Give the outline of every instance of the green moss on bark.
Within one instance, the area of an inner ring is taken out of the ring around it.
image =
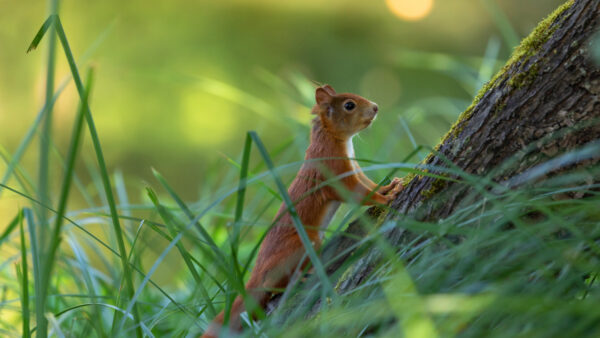
[[[509,80],[508,84],[515,89],[519,89],[526,86],[530,85],[535,79],[538,74],[539,68],[537,63],[530,66],[529,70],[524,70],[519,72]]]
[[[421,195],[425,197],[426,198],[430,198],[432,197],[444,188],[446,187],[447,183],[447,181],[443,179],[435,178],[437,179],[433,180],[429,189],[424,191],[421,191]]]

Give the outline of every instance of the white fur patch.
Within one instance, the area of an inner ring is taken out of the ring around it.
[[[353,148],[352,138],[349,138],[346,144],[346,148],[347,156],[348,158],[352,158],[350,161],[353,171],[356,172],[357,170],[357,165],[355,160],[351,160],[356,157],[355,156],[354,147]]]

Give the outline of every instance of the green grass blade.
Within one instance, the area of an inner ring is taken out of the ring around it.
[[[252,140],[249,134],[247,136],[245,142],[242,161],[240,171],[240,177],[236,201],[234,218],[233,233],[230,240],[231,259],[234,272],[236,276],[235,280],[242,284],[237,286],[241,289],[244,288],[243,281],[243,277],[238,260],[238,256],[239,238],[241,226],[241,222],[244,206],[244,196],[245,198],[247,179]]]
[[[201,269],[215,284],[222,291],[224,291],[224,288],[218,281],[206,268],[199,260],[190,255],[191,261]],[[166,240],[170,242],[173,240],[173,237],[163,231],[158,227],[150,222],[146,222],[150,227],[155,232]],[[213,253],[204,248],[200,247],[203,253],[207,254],[207,261],[214,261],[214,255],[209,255],[206,253]]]
[[[56,36],[53,29],[49,37],[48,50],[45,101],[44,105],[45,109],[42,118],[42,125],[40,141],[38,178],[38,199],[48,206],[50,202],[48,192],[49,146],[50,142],[52,122],[53,98],[55,74],[55,60]],[[45,313],[46,306],[45,291],[50,282],[44,279],[44,275],[43,271],[38,271],[40,279],[40,293],[36,293],[36,301],[40,309],[36,309],[36,320],[38,328],[36,335],[39,338],[43,338],[47,337],[48,331],[48,322]],[[42,209],[37,210],[40,220],[40,233],[38,245],[39,250],[38,254],[43,254],[39,258],[45,257],[46,251],[46,243],[48,223],[46,210]],[[58,5],[56,1],[51,1],[51,17],[56,13]],[[52,18],[52,22],[56,21]]]
[[[268,186],[265,182],[259,180],[258,184],[273,196],[280,200],[282,200],[277,192],[277,191]],[[239,170],[241,170],[242,166],[234,160],[231,158],[227,156],[225,156],[228,162],[238,169]],[[253,170],[249,173],[250,177],[253,175],[250,175],[254,173],[257,171]],[[246,184],[248,183],[247,181]]]
[[[202,282],[201,278],[190,258],[190,255],[181,242],[178,242],[176,246],[180,253],[194,280],[207,304],[209,313],[212,317],[216,315],[216,311],[213,305],[210,297]],[[161,217],[167,225],[172,236],[177,235],[177,229],[181,227],[174,224],[175,221],[172,216],[168,211],[168,210],[161,205],[156,194],[149,186],[146,190],[148,196],[158,211]]]
[[[0,237],[0,247],[2,244],[19,224],[20,220],[23,216],[23,210],[20,210],[6,228]]]
[[[38,189],[32,178],[29,175],[22,166],[18,165],[11,157],[4,147],[0,146],[0,158],[8,165],[15,164],[15,167],[10,168],[14,176],[15,180],[21,187],[24,191],[30,194],[33,191],[38,191]]]
[[[250,153],[252,142],[250,135],[247,135],[244,146],[243,156],[241,164],[239,184],[236,201],[234,221],[234,226],[233,239],[231,242],[232,248],[234,255],[234,259],[238,258],[237,257],[237,253],[235,249],[238,246],[239,236],[241,226],[240,222],[242,218],[244,206],[244,200],[246,191],[246,187],[248,172]]]
[[[225,253],[219,248],[210,235],[198,221],[195,221],[196,218],[193,214],[189,208],[183,201],[176,193],[160,173],[153,168],[153,174],[155,177],[167,191],[171,197],[176,202],[179,207],[194,224],[202,237],[208,245],[213,251],[211,258],[218,260],[222,269],[226,269],[227,264],[223,257],[226,257]]]
[[[40,294],[42,292],[36,291],[42,286],[37,286],[40,281],[41,277],[36,277],[40,275],[39,262],[39,251],[37,245],[37,236],[33,214],[31,210],[26,207],[23,212],[26,220],[28,221],[28,227],[30,234],[31,243],[34,268],[34,283],[36,294]],[[121,259],[119,253],[104,242],[102,240],[68,217],[63,216],[65,220],[84,233],[97,243],[114,255],[119,259]],[[157,289],[160,293],[172,303],[181,311],[192,318],[193,318],[193,314],[181,304],[172,297],[163,289],[157,284],[152,279],[148,278],[147,282]],[[29,200],[39,206],[44,208],[56,214],[56,210],[42,204],[34,198],[5,185],[0,184],[1,186],[10,191]],[[146,278],[147,275],[139,268],[134,265],[130,264],[131,269],[137,272],[142,278]],[[42,298],[40,297],[36,297],[36,301]],[[37,312],[37,309],[42,307],[35,306]],[[168,240],[172,240],[170,238],[166,237]]]
[[[40,28],[29,46],[27,50],[27,54],[28,53],[33,50],[36,49],[39,44],[47,31],[55,21],[56,17],[56,15],[50,15],[43,24]]]
[[[188,223],[172,240],[163,250],[159,256],[155,261],[148,272],[145,276],[132,298],[129,302],[126,312],[130,313],[137,300],[141,294],[142,291],[152,276],[156,271],[158,267],[164,260],[166,256],[176,245],[180,241],[182,237],[185,232],[199,221],[209,210],[222,201],[226,197],[221,197],[216,201],[210,204],[207,208]],[[124,319],[122,318],[120,323],[119,328],[124,324]],[[243,289],[239,291],[243,291]]]
[[[53,266],[55,262],[55,258],[61,239],[61,230],[63,223],[63,217],[65,213],[71,185],[75,165],[75,161],[81,140],[84,118],[84,108],[87,104],[82,103],[78,111],[73,127],[67,160],[66,159],[67,167],[64,176],[61,191],[55,222],[49,244],[49,251],[45,254],[43,276],[44,280],[49,281]],[[83,102],[87,102],[93,80],[93,71],[90,69],[88,73],[86,87],[83,99]],[[44,297],[48,289],[45,287],[41,296]]]
[[[410,275],[404,266],[392,251],[389,256],[395,271],[395,273],[391,280],[387,282],[383,289],[389,304],[397,319],[400,321],[403,333],[399,336],[410,337],[429,337],[434,338],[439,336],[433,322],[426,311],[424,303],[416,288]]]
[[[21,245],[21,274],[20,278],[21,286],[22,294],[21,292],[22,315],[22,334],[24,338],[30,337],[30,333],[29,329],[30,323],[29,295],[27,251],[27,248],[25,242],[25,236],[23,228],[23,213],[21,210],[19,213],[20,237]]]
[[[37,236],[37,232],[32,211],[26,207],[23,211],[24,216],[27,222],[30,240],[33,268],[35,299],[35,309],[37,325],[40,326],[39,318],[44,318],[44,304],[40,295],[42,294],[42,278],[40,268],[41,255],[38,245],[39,242]]]
[[[125,184],[122,172],[118,169],[114,174],[114,179],[117,195],[119,201],[119,205],[130,206],[129,198]],[[122,208],[123,215],[128,217],[132,217],[131,209],[127,208]]]
[[[34,121],[19,144],[14,154],[11,158],[8,164],[8,167],[0,181],[0,183],[5,184],[8,180],[21,159],[25,151],[31,142],[35,134],[47,108],[45,103],[38,113]],[[113,27],[114,25],[114,21],[113,24],[109,25],[84,53],[83,57],[78,61],[81,63],[87,60],[104,40]],[[70,81],[71,76],[65,76],[53,96],[50,105],[53,106],[56,101],[60,96]],[[0,197],[3,189],[0,186]],[[88,199],[88,196],[83,196],[87,199]]]
[[[501,44],[497,37],[494,36],[489,39],[485,52],[484,57],[481,63],[478,71],[479,87],[480,88],[486,84],[493,76],[496,69],[495,67],[498,56],[500,50]],[[478,94],[474,91],[473,96],[475,96]]]
[[[34,124],[28,131],[26,135],[16,151],[14,156],[12,156],[0,145],[0,155],[7,164],[7,168],[0,183],[5,184],[14,172],[17,181],[25,191],[29,191],[27,184],[35,190],[37,189],[31,179],[28,178],[20,167],[19,162],[26,148],[30,143],[39,124],[43,115],[44,109],[42,109],[38,115]],[[2,195],[3,190],[0,186],[0,198]],[[19,173],[23,177],[19,178]]]
[[[104,189],[108,202],[114,229],[118,244],[122,267],[126,283],[126,292],[130,300],[134,293],[134,289],[130,266],[127,260],[127,253],[119,220],[114,197],[112,193],[110,181],[99,139],[90,109],[85,99],[85,90],[76,65],[67,39],[59,17],[56,17],[56,26],[57,34],[64,50],[78,92],[84,108],[86,120],[88,125],[102,178]],[[137,306],[133,305],[133,316],[136,324],[140,323],[139,312],[138,314]],[[139,324],[136,328],[136,336],[140,338],[143,334]]]
[[[324,268],[314,249],[305,229],[298,216],[297,213],[285,186],[276,172],[273,164],[268,153],[261,140],[255,132],[249,132],[250,137],[252,138],[275,181],[277,187],[286,205],[294,223],[294,225],[297,231],[316,272],[319,277],[323,287],[323,295],[335,297],[336,294],[328,278]]]
[[[84,284],[91,302],[95,301],[99,297],[96,285],[97,283],[96,278],[93,274],[93,267],[86,253],[85,247],[79,243],[74,235],[71,233],[67,240],[76,260],[78,269],[81,273]],[[95,329],[99,337],[107,337],[103,329],[102,321],[94,320],[90,322],[91,326]],[[92,318],[101,318],[102,315],[98,309],[93,309]],[[72,275],[79,276],[79,273]]]
[[[135,266],[136,257],[134,255],[136,247],[137,242],[141,233],[143,229],[143,226],[145,222],[144,220],[140,220],[140,223],[133,239],[127,260],[132,266]],[[113,314],[111,331],[116,330],[116,326],[120,315],[118,311]],[[122,290],[119,290],[115,303],[119,304],[121,300]],[[119,285],[123,285],[123,276],[120,280]]]
[[[75,171],[73,174],[73,183],[83,198],[89,206],[94,206],[95,204],[92,197],[88,192],[86,188]],[[52,140],[51,142],[51,149],[53,153],[58,160],[63,170],[63,175],[67,168],[67,164],[65,159],[62,155],[57,146]]]
[[[483,4],[486,9],[491,15],[493,20],[500,32],[507,46],[511,49],[519,45],[520,38],[516,31],[513,27],[505,14],[494,0],[481,0]]]
[[[103,307],[109,308],[115,311],[122,313],[126,317],[133,320],[133,317],[122,309],[110,304],[100,303],[83,303],[85,304],[80,304],[70,307],[59,312],[54,317],[59,317],[64,314],[84,307],[94,306]],[[139,325],[148,337],[155,337],[152,333],[144,323],[140,321]]]
[[[38,198],[44,204],[49,205],[50,201],[48,190],[49,168],[49,151],[52,123],[52,117],[54,89],[56,56],[56,43],[55,24],[58,7],[58,0],[50,0],[50,15],[47,20],[48,24],[43,24],[41,29],[35,37],[29,50],[36,47],[36,38],[39,36],[38,44],[47,30],[53,28],[49,37],[48,46],[46,80],[44,112],[42,116],[42,124],[39,153],[38,178]],[[45,338],[48,333],[48,323],[44,312],[46,307],[44,289],[50,282],[43,279],[45,275],[42,273],[37,276],[42,278],[39,285],[43,287],[37,290],[42,292],[36,294],[36,319],[39,329],[36,333],[37,338]],[[46,210],[42,208],[37,210],[41,227],[37,245],[39,250],[38,254],[46,255],[46,243],[48,223]],[[42,309],[37,309],[38,305]]]

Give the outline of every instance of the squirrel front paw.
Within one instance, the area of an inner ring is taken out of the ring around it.
[[[390,184],[384,187],[385,188],[384,192],[381,192],[386,200],[387,200],[387,204],[388,204],[395,199],[398,194],[399,193],[404,189],[404,185],[402,183],[402,179],[398,178],[394,178]]]
[[[397,190],[398,186],[402,187],[395,193],[398,193],[401,189],[402,191],[403,186],[402,182],[403,182],[401,178],[395,177],[391,182],[390,184],[381,187],[378,191],[380,193],[384,195],[395,195],[390,193],[393,192],[391,191]]]

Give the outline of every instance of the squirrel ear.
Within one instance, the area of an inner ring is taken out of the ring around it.
[[[329,94],[333,96],[337,94],[336,92],[330,85],[326,84],[327,85],[323,85],[322,88],[326,90]]]
[[[331,101],[332,96],[331,95],[328,91],[321,87],[320,87],[316,89],[315,97],[316,99],[316,103],[319,105],[325,105],[330,103]]]

